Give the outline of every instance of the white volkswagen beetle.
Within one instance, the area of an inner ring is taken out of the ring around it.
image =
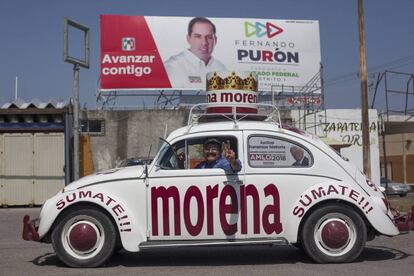
[[[118,248],[133,252],[151,248],[218,245],[292,244],[303,249],[311,259],[320,263],[332,263],[351,262],[359,256],[366,242],[378,235],[394,236],[400,233],[386,197],[379,187],[370,181],[353,165],[316,137],[293,128],[284,128],[281,124],[268,118],[261,121],[251,116],[224,116],[230,120],[217,120],[203,123],[192,120],[194,116],[190,113],[189,125],[173,131],[166,140],[162,140],[158,154],[150,165],[134,166],[109,170],[85,177],[67,186],[59,193],[45,202],[41,210],[39,219],[29,221],[29,216],[24,217],[23,239],[51,243],[59,259],[71,267],[94,267],[102,265]],[[203,161],[203,142],[209,138],[214,138],[233,150],[242,167],[238,173],[226,173],[222,168],[196,169],[197,165]],[[406,230],[412,227],[412,217],[400,219],[400,228]]]

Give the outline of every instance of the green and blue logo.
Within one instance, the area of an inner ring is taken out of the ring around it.
[[[260,22],[255,22],[253,23],[245,21],[244,24],[245,36],[248,38],[254,36],[258,38],[260,38],[266,35],[268,37],[266,38],[271,38],[283,32],[283,29],[269,22],[267,22],[264,24]]]

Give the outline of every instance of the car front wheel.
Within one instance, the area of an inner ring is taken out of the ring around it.
[[[70,267],[96,267],[101,265],[112,256],[116,245],[116,230],[113,224],[107,215],[96,209],[77,209],[69,212],[61,219],[55,228],[52,233],[52,243],[56,254],[60,260]]]
[[[367,237],[367,232],[365,223],[358,213],[348,206],[342,205],[336,205],[330,204],[321,207],[312,212],[305,222],[302,229],[302,241],[303,247],[308,256],[318,263],[339,263],[352,262],[360,255],[364,248]]]

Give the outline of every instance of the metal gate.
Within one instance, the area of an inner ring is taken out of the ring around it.
[[[14,133],[0,135],[0,152],[2,153],[0,158],[1,170],[0,177],[1,201],[1,205],[40,205],[48,198],[55,194],[64,187],[64,133]]]

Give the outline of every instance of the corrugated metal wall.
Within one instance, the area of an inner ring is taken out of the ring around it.
[[[63,170],[64,162],[64,133],[14,133],[0,135],[0,149],[3,148],[0,162],[2,167],[1,180],[1,205],[18,205],[41,204],[48,198],[64,187],[64,174]]]
[[[34,154],[33,158],[34,170],[34,200],[35,204],[42,204],[44,200],[54,195],[58,191],[64,187],[64,133],[36,133],[34,136]]]
[[[32,196],[33,192],[33,182],[32,178],[33,172],[33,135],[29,133],[25,133],[21,134],[3,134],[3,141],[4,152],[2,160],[4,176],[3,183],[3,199],[2,204],[10,205],[33,204]]]

